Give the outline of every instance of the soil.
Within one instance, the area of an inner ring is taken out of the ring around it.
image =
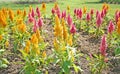
[[[80,50],[82,54],[83,52],[84,56],[81,56],[80,59],[80,63],[77,63],[84,71],[80,73],[77,74],[90,74],[90,70],[88,64],[87,66],[88,62],[86,59],[86,56],[90,53],[94,54],[95,53],[99,53],[99,49],[101,37],[97,38],[93,37],[95,36],[89,35],[86,33],[82,31],[77,33],[79,34],[79,36],[77,40],[77,50]],[[22,60],[20,56],[22,55],[18,52],[18,54],[14,54],[11,50],[12,50],[12,47],[8,49],[5,54],[4,57],[7,58],[10,63],[8,66],[8,68],[4,69],[0,69],[0,74],[19,74],[19,73],[24,65],[24,61]],[[52,47],[53,49],[53,37],[54,39],[53,31],[53,27],[51,23],[51,20],[49,19],[45,19],[45,23],[42,28],[44,30],[45,36],[44,35],[45,42],[48,42],[49,44],[49,46],[47,46],[47,49],[49,53],[46,54],[48,54],[52,53],[51,52]],[[103,74],[120,74],[120,58],[116,59],[117,58],[113,58],[109,61],[111,64],[108,69],[103,72]],[[59,71],[60,70],[59,67],[56,67],[51,64],[49,72],[49,74],[57,74]],[[74,71],[71,70],[72,74],[75,74]],[[109,57],[111,57],[110,55]]]

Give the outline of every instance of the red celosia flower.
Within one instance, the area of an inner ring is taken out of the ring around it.
[[[34,19],[35,14],[34,10],[32,9],[31,15]]]
[[[91,9],[90,12],[91,15],[95,14],[94,13],[94,9]]]
[[[53,7],[51,11],[54,16],[55,13],[55,9]]]
[[[37,6],[36,10],[37,16],[40,17],[41,15],[39,8]]]
[[[100,49],[101,55],[106,56],[106,51],[107,47],[106,40],[106,36],[104,34],[101,41]]]
[[[34,21],[34,19],[29,12],[28,16],[28,20],[30,23]]]
[[[113,32],[115,27],[114,26],[113,22],[111,20],[109,23],[108,29],[108,33],[112,34],[112,32]]]
[[[38,21],[38,26],[41,27],[42,27],[43,23],[43,21],[40,17]]]
[[[81,10],[80,8],[78,14],[79,12],[78,17],[80,20],[82,17],[82,8]]]
[[[62,18],[64,18],[65,20],[66,16],[66,11],[63,11],[62,14]]]

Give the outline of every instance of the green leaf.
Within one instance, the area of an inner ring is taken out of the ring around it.
[[[0,68],[5,68],[9,67],[5,64],[1,64],[3,65],[0,65]]]
[[[64,61],[63,64],[62,69],[64,73],[65,71],[65,74],[69,74],[70,72],[70,66],[71,62],[69,61]]]
[[[119,47],[115,49],[115,55],[120,55],[120,47]]]
[[[27,52],[26,54],[23,50],[20,49],[19,51],[21,52],[24,58],[27,56]]]
[[[5,64],[9,64],[9,62],[6,58],[2,58],[3,63]]]

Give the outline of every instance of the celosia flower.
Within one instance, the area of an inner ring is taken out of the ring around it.
[[[32,6],[30,4],[29,8],[29,12],[33,11],[32,10]]]
[[[19,25],[18,26],[18,30],[22,32],[26,32],[26,28],[27,29],[25,24],[23,23]]]
[[[65,41],[68,37],[68,34],[67,29],[65,24],[65,20],[63,18],[62,20],[63,32],[63,38]]]
[[[8,47],[9,47],[9,43],[8,39],[5,43],[5,46]]]
[[[74,11],[74,15],[77,15],[77,9],[75,7]]]
[[[36,20],[34,20],[33,32],[37,32],[36,31],[38,27]]]
[[[55,3],[54,8],[56,11],[58,9],[58,5],[59,4]]]
[[[46,11],[46,4],[44,3],[42,3],[42,10],[45,11]]]
[[[34,18],[35,17],[35,13],[33,9],[32,8],[31,16]]]
[[[37,6],[36,10],[37,16],[40,17],[41,15],[39,8]]]
[[[120,36],[120,19],[119,17],[117,24],[117,32]]]
[[[43,24],[43,22],[42,18],[39,18],[38,21],[38,26],[41,28]]]
[[[88,13],[87,12],[86,19],[88,22],[89,22],[91,18],[90,14]]]
[[[29,47],[27,45],[24,50],[26,51],[24,52],[28,54],[30,51]]]
[[[85,14],[87,10],[88,9],[84,6],[83,10],[83,14]]]
[[[101,15],[101,16],[103,19],[105,15],[104,10],[102,10]]]
[[[114,26],[113,22],[111,20],[109,23],[108,29],[108,33],[112,34],[112,32],[113,32],[115,27]]]
[[[19,8],[17,11],[17,15],[20,15],[21,14],[21,10]]]
[[[68,43],[71,47],[73,44],[73,40],[72,42],[73,38],[72,34],[71,34],[68,39]]]
[[[54,16],[55,13],[55,9],[53,7],[51,11]]]
[[[99,28],[102,23],[102,20],[101,15],[102,14],[98,13],[96,21],[97,27]]]
[[[26,10],[24,8],[23,15],[23,19],[26,15]]]
[[[91,17],[94,13],[94,9],[91,9],[90,11]]]
[[[70,10],[70,6],[68,4],[67,9],[68,13]]]
[[[38,28],[36,31],[36,37],[38,38],[38,42],[41,42],[43,40],[40,34],[40,32]]]
[[[47,56],[45,51],[43,51],[42,56],[44,58]]]
[[[0,11],[0,27],[1,27],[5,28],[7,25],[6,17],[4,15],[2,11]]]
[[[96,12],[96,19],[99,13],[98,9]]]
[[[30,47],[30,43],[31,44],[29,39],[28,41],[27,39],[26,46]]]
[[[11,10],[9,10],[9,17],[12,22],[14,18],[14,12]]]
[[[119,16],[120,17],[119,13],[120,13],[119,11],[116,11],[115,16],[115,20],[117,24],[118,21]]]
[[[79,9],[77,13],[78,14],[78,18],[81,19],[82,17],[82,9]]]
[[[66,11],[63,11],[62,14],[62,18],[64,18],[65,20],[66,16]]]
[[[0,35],[0,41],[4,38],[2,37],[4,36]]]
[[[68,25],[71,26],[72,24],[72,19],[70,15],[71,14],[68,14],[67,21]]]
[[[106,41],[106,37],[107,36],[103,35],[100,46],[100,49],[101,55],[106,56],[106,52],[107,46]]]
[[[54,43],[53,41],[54,47],[56,50],[59,48],[59,45],[56,38],[54,38]]]
[[[28,20],[31,24],[34,20],[34,19],[29,12],[28,16]]]
[[[38,45],[38,39],[36,35],[37,34],[33,34],[31,38],[31,43],[35,45]]]
[[[72,24],[70,30],[71,34],[74,34],[76,32],[76,28],[74,24]]]

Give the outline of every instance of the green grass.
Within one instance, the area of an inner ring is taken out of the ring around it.
[[[88,11],[92,8],[94,8],[96,10],[101,10],[102,6],[103,3],[98,2],[101,0],[57,0],[60,8],[62,9],[60,10],[65,10],[68,5],[70,6],[72,13],[75,7],[76,8],[83,8],[85,5],[87,7]],[[6,2],[3,0],[1,1],[0,2],[0,10],[3,6],[4,7],[10,8],[14,10],[20,9],[23,10],[24,8],[28,10],[29,9],[29,5],[31,5],[34,9],[36,6],[41,7],[41,4],[16,4],[12,2],[8,1],[8,3],[6,0]],[[109,9],[110,14],[114,15],[116,9],[119,9],[120,5],[118,4],[109,4],[110,6],[110,11]],[[54,5],[54,3],[48,3],[47,6],[47,14],[51,14],[51,9]]]

